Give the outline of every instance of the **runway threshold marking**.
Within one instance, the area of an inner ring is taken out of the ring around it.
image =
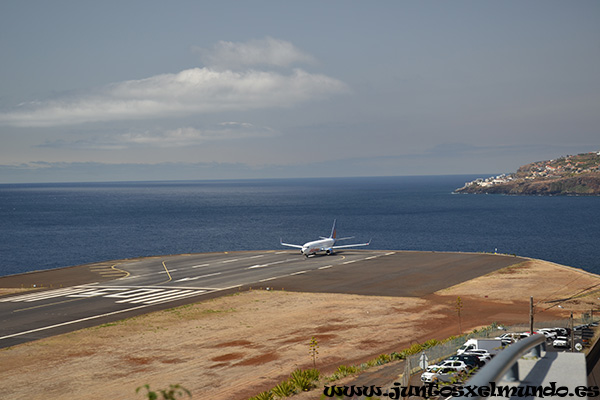
[[[138,310],[150,307],[161,303],[165,303],[187,297],[191,297],[208,293],[210,291],[197,289],[197,290],[187,291],[174,295],[150,300],[144,304],[139,306],[124,309],[74,320],[25,331],[7,335],[0,337],[0,340],[16,337],[47,330],[70,325],[101,318]],[[211,292],[233,289],[242,285],[237,285],[224,288],[215,289]]]
[[[0,302],[18,302],[22,301],[25,302],[29,302],[47,299],[60,296],[80,292],[86,290],[81,288],[67,288],[61,289],[51,290],[40,293],[28,294],[0,299]]]

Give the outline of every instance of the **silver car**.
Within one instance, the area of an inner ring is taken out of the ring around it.
[[[436,383],[440,382],[447,383],[458,380],[463,376],[464,372],[454,367],[438,367],[431,370],[432,371],[424,372],[421,376],[421,381],[424,383]]]

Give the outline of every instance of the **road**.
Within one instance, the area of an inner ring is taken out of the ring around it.
[[[273,287],[277,289],[403,296],[415,296],[429,293],[521,261],[520,258],[479,254],[356,250],[348,250],[329,256],[303,257],[295,251],[271,251],[209,253],[169,256],[117,262],[109,267],[92,265],[73,270],[63,269],[44,273],[56,276],[70,274],[67,279],[74,280],[73,274],[80,274],[88,279],[94,276],[102,278],[95,282],[57,288],[14,295],[0,298],[0,348],[113,321],[157,310],[169,308],[254,287]],[[32,275],[24,275],[23,279],[32,279]],[[12,276],[12,282],[22,277]]]

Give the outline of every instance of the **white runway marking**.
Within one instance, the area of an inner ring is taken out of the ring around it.
[[[171,272],[175,272],[179,270],[177,269],[169,269],[169,273]],[[161,271],[159,272],[157,273],[159,274],[167,274],[167,271]]]
[[[191,277],[183,278],[175,281],[173,282],[191,281],[195,280],[212,276],[220,275],[222,274],[221,272],[217,272],[217,273],[208,274],[195,277]]]
[[[115,303],[134,303],[153,304],[175,300],[183,297],[187,297],[211,291],[222,290],[218,288],[165,288],[147,287],[143,288],[137,287],[75,287],[73,288],[61,289],[49,291],[43,293],[31,294],[0,299],[0,302],[32,302],[60,298],[83,298],[101,297],[105,298],[116,299]],[[218,275],[219,273],[209,275]]]
[[[333,267],[333,265],[326,265],[328,266],[324,266],[317,268],[321,270],[323,269],[327,269]]]
[[[274,265],[281,264],[287,262],[297,260],[295,259],[285,259],[287,260],[282,260],[274,262],[263,264],[254,265],[249,267],[246,268],[249,269],[261,268]]]
[[[281,275],[283,276],[278,276],[264,279],[259,281],[260,282],[264,282],[277,279],[282,278],[284,278],[288,276],[289,275]]]
[[[193,266],[190,268],[199,268],[208,266],[211,264],[203,264],[199,265]]]
[[[0,299],[0,302],[30,302],[48,299],[65,296],[71,294],[82,292],[90,288],[83,288],[75,287],[73,288],[69,288],[46,291],[40,293],[36,293],[17,296]]]

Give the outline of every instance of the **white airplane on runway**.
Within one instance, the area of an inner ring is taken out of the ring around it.
[[[335,246],[336,241],[351,239],[354,237],[336,239],[336,219],[334,221],[330,236],[327,238],[321,236],[319,240],[308,242],[302,245],[283,243],[282,239],[280,239],[280,244],[284,246],[292,247],[301,249],[301,253],[306,257],[321,251],[325,251],[327,255],[333,254],[335,249],[345,248],[370,245],[371,240],[367,243],[364,243],[347,245]]]

